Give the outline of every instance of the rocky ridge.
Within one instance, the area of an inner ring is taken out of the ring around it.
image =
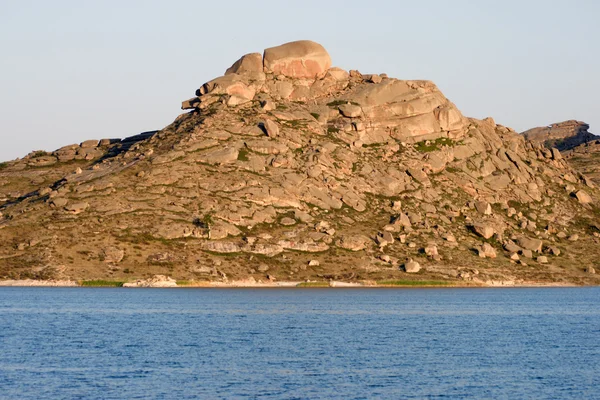
[[[582,144],[592,141],[600,139],[599,137],[589,132],[589,125],[584,122],[572,120],[568,120],[543,127],[538,127],[530,129],[522,133],[526,139],[535,143],[543,145],[548,148],[555,147],[561,151],[565,151],[570,150]]]
[[[37,152],[14,162],[0,164],[0,279],[124,279],[142,281],[158,274],[182,280],[252,280],[259,283],[286,280],[387,281],[430,279],[489,285],[558,282],[581,284],[600,282],[595,273],[600,227],[599,194],[591,180],[570,166],[559,151],[534,143],[490,118],[483,120],[467,118],[429,81],[402,81],[383,74],[364,74],[333,67],[326,49],[313,42],[301,40],[241,57],[221,76],[200,86],[195,96],[181,104],[186,111],[166,128],[122,141],[104,140],[64,148],[49,154]]]

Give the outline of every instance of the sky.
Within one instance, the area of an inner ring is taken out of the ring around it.
[[[583,120],[591,125],[590,131],[600,134],[600,22],[600,1],[592,0],[507,0],[351,1],[235,1],[76,0],[0,0],[0,161],[15,159],[35,150],[52,150],[88,139],[120,138],[167,126],[181,113],[181,101],[192,97],[197,87],[221,74],[242,55],[295,40],[312,40],[323,44],[336,66],[368,73],[385,73],[398,79],[426,79],[434,81],[442,91],[466,116],[478,118],[493,117],[497,122],[520,131],[569,119]]]

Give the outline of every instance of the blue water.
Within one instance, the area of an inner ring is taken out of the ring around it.
[[[21,399],[96,398],[101,399],[167,398],[172,399],[195,398],[337,398],[341,399],[402,398],[521,398],[600,399],[600,288],[490,289],[302,289],[174,289],[0,288],[0,398]]]

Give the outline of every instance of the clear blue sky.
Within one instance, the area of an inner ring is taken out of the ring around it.
[[[51,150],[90,138],[123,137],[167,126],[180,112],[180,102],[192,96],[199,85],[219,75],[241,55],[293,40],[308,39],[320,42],[328,49],[336,66],[368,73],[384,73],[400,79],[432,79],[465,115],[478,118],[490,117],[519,131],[568,119],[579,119],[590,123],[592,132],[600,133],[600,22],[600,1],[587,0],[417,1],[247,1],[130,1],[0,0],[0,160],[16,159],[35,149]]]

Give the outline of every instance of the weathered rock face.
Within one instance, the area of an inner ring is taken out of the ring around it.
[[[569,166],[570,156],[525,140],[523,136],[489,118],[481,120],[467,118],[429,81],[403,81],[389,77],[333,68],[319,46],[289,44],[278,50],[244,55],[225,74],[200,86],[195,97],[182,103],[188,111],[164,129],[121,140],[86,141],[50,153],[35,152],[16,162],[0,163],[0,278],[141,280],[132,285],[174,285],[171,280],[144,281],[151,275],[168,275],[180,280],[351,280],[382,281],[410,279],[465,281],[475,284],[494,282],[566,281],[574,283],[600,283],[600,277],[582,271],[597,264],[600,227],[597,204],[600,194],[585,175]]]
[[[600,139],[599,137],[589,132],[588,133],[589,125],[580,121],[571,120],[562,122],[555,123],[545,127],[539,127],[530,129],[522,133],[526,139],[538,144],[542,144],[548,148],[556,147],[561,151],[569,150],[581,144]]]
[[[263,63],[265,72],[277,75],[283,75],[292,78],[315,78],[323,75],[331,66],[331,59],[327,51],[320,44],[310,41],[305,40],[287,43],[276,47],[269,48],[264,51]]]

